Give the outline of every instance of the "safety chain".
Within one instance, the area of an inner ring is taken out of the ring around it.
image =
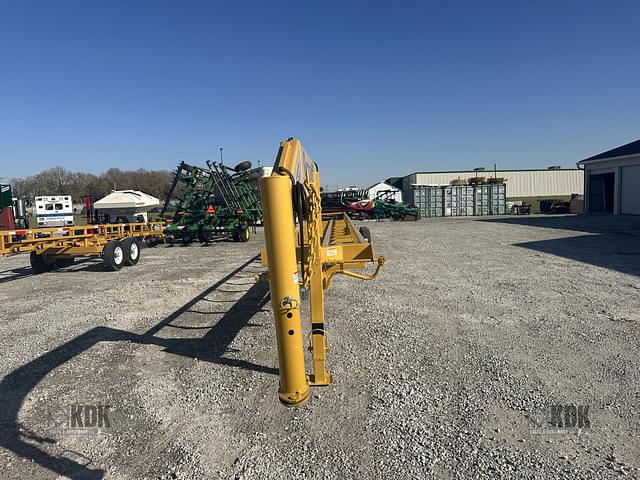
[[[316,260],[316,256],[320,250],[320,235],[318,231],[318,224],[321,219],[321,200],[318,188],[315,184],[307,179],[303,184],[306,197],[309,208],[309,216],[307,222],[307,229],[309,241],[309,249],[308,260],[305,264],[305,271],[303,275],[302,287],[306,287],[309,283],[313,270],[313,266]]]

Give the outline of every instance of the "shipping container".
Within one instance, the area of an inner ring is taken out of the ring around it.
[[[413,202],[418,209],[421,217],[454,216],[495,215],[501,215],[506,214],[506,188],[504,184],[488,184],[475,186],[469,185],[441,186],[413,185]]]
[[[439,186],[421,186],[413,191],[413,202],[419,211],[420,217],[437,217],[443,215],[443,188]]]

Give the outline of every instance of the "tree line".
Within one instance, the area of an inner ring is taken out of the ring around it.
[[[144,169],[130,170],[121,170],[117,168],[111,168],[99,175],[81,172],[72,172],[62,167],[52,167],[37,174],[23,178],[15,178],[11,180],[13,195],[17,197],[24,197],[31,201],[36,196],[71,195],[74,202],[81,202],[85,195],[100,198],[114,190],[139,190],[164,200],[168,192],[173,176],[173,172],[162,170],[148,170]]]

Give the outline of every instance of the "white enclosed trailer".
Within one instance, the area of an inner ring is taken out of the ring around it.
[[[39,196],[35,197],[35,214],[38,227],[50,227],[73,226],[74,222],[72,199],[70,195],[61,195],[57,196]]]

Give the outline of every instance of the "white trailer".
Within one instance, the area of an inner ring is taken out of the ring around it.
[[[35,212],[37,227],[50,227],[73,226],[74,222],[72,199],[70,195],[62,195],[58,196],[39,196],[35,198]]]

